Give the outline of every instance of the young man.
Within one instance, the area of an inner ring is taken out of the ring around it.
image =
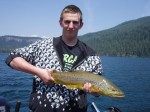
[[[96,73],[101,75],[102,68],[99,56],[96,56],[95,52],[85,44],[77,39],[78,31],[82,28],[83,24],[82,17],[82,12],[77,6],[73,5],[69,5],[64,8],[61,14],[59,23],[62,28],[62,36],[55,38],[51,38],[43,39],[42,41],[38,41],[28,46],[23,48],[17,49],[13,52],[12,51],[6,60],[6,63],[13,68],[25,72],[29,73],[34,75],[33,84],[33,90],[30,98],[29,107],[32,112],[87,112],[87,104],[86,93],[89,93],[88,88],[92,85],[87,82],[84,86],[84,90],[75,89],[68,89],[63,85],[52,83],[53,79],[50,74],[52,70],[63,71],[81,70]]]

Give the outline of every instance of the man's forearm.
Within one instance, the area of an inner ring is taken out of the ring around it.
[[[51,76],[51,72],[53,72],[49,69],[44,69],[37,67],[36,67],[29,63],[27,61],[20,57],[18,57],[14,58],[10,63],[10,66],[13,68],[18,70],[21,71],[31,74],[35,75],[41,78],[45,83],[45,84],[49,84],[49,83],[53,82],[53,78]]]
[[[40,74],[38,73],[41,72],[41,68],[36,67],[29,63],[27,61],[20,57],[18,57],[14,58],[10,63],[10,66],[15,69],[21,71],[32,74],[36,75]]]

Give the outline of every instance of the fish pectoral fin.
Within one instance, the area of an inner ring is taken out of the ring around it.
[[[75,85],[71,84],[73,85],[66,85],[66,88],[71,89],[75,88],[80,89],[82,89],[84,87],[80,85]]]

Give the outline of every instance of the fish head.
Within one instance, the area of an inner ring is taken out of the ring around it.
[[[122,91],[116,86],[114,84],[107,80],[103,80],[101,83],[100,85],[99,83],[99,86],[98,91],[103,95],[104,95],[117,98],[121,98],[125,97],[125,94],[122,92],[124,91]]]
[[[120,98],[126,97],[125,96],[125,94],[117,87],[110,87],[107,89],[108,91],[107,90],[105,94],[111,97]]]

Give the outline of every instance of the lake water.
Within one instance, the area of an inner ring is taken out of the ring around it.
[[[150,62],[150,58],[139,58],[119,57],[101,57],[102,62],[104,70],[104,72],[103,76],[104,76],[118,86],[121,90],[125,92],[126,97],[124,98],[119,99],[107,97],[105,96],[95,97],[91,95],[88,95],[88,99],[89,103],[94,102],[100,110],[104,110],[109,107],[114,106],[118,107],[123,112],[150,112]],[[12,69],[8,67],[5,63],[5,59],[8,54],[4,53],[0,53],[0,96],[2,96],[6,97],[9,101],[11,105],[11,111],[14,111],[17,100],[21,100],[21,105],[20,112],[29,112],[28,107],[28,102],[32,87],[32,76]],[[89,105],[88,112],[92,112],[92,111]]]

